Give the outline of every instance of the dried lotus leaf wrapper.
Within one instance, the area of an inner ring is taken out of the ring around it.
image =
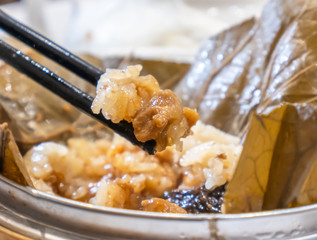
[[[317,158],[317,109],[316,105],[298,104],[293,105],[289,105],[282,123],[278,139],[276,144],[271,166],[268,187],[265,196],[262,210],[268,210],[282,208],[287,208],[296,198],[300,196],[300,192],[306,179],[310,177],[309,174],[313,165]]]
[[[9,126],[22,153],[24,153],[31,147],[44,141],[51,140],[58,141],[66,138],[73,134],[75,130],[72,124],[82,115],[79,111],[66,102],[38,84],[31,79],[20,73],[9,65],[4,63],[0,67],[0,99],[1,97],[0,107],[5,114],[0,115],[0,122],[8,122]],[[46,59],[34,51],[26,50],[28,55],[56,72],[81,88],[86,91],[91,91],[94,87],[83,81],[81,81],[68,72],[63,70],[54,63]]]
[[[227,187],[224,197],[224,204],[223,208],[225,213],[237,213],[246,212],[261,211],[268,182],[270,168],[275,145],[282,122],[281,121],[285,115],[286,105],[273,112],[269,116],[261,118],[255,115],[252,116],[249,128],[237,166],[232,178]]]
[[[237,168],[242,175],[243,167],[248,172],[248,167],[252,169],[255,182],[248,187],[248,183],[234,177],[228,187],[226,208],[226,212],[243,212],[267,210],[299,205],[315,203],[315,188],[312,183],[315,166],[316,154],[316,91],[317,35],[314,30],[317,26],[316,10],[317,12],[317,1],[298,0],[296,1],[270,1],[263,13],[262,19],[270,14],[274,18],[279,19],[276,26],[280,25],[276,33],[276,42],[272,46],[271,53],[267,58],[267,63],[262,76],[261,98],[256,110],[259,123],[275,112],[282,111],[283,106],[288,105],[284,116],[279,119],[281,123],[275,144],[270,147],[274,151],[271,157],[267,157],[266,160],[270,167],[265,174],[264,184],[257,184],[263,171],[260,164],[253,164],[257,161],[251,153],[267,146],[265,145],[252,147],[249,143],[259,140],[259,136],[267,134],[268,130],[260,125],[256,129],[253,118],[248,128],[248,132],[242,155]],[[254,158],[249,158],[250,164],[246,164],[248,158],[244,155],[247,151]],[[237,205],[239,193],[243,200]],[[256,132],[250,141],[252,131]],[[263,23],[259,26],[264,30]],[[235,196],[231,195],[235,192]]]
[[[238,165],[232,179],[229,183],[225,196],[224,207],[226,213],[250,212],[286,208],[293,205],[300,204],[300,202],[308,204],[315,203],[314,198],[308,199],[310,193],[314,194],[316,188],[312,183],[317,157],[317,107],[313,105],[301,104],[284,104],[275,108],[270,113],[259,115],[254,115],[252,118]]]
[[[202,121],[213,125],[227,132],[237,135],[244,129],[252,112],[257,110],[258,105],[263,106],[258,111],[262,112],[271,101],[273,96],[283,101],[281,90],[289,87],[288,80],[302,71],[312,64],[317,62],[316,30],[317,23],[315,14],[317,2],[312,0],[272,0],[267,3],[260,19],[252,23],[245,22],[226,31],[209,40],[199,53],[198,58],[189,72],[175,91],[184,102],[196,107]],[[227,49],[233,49],[229,54]]]
[[[309,172],[305,181],[300,190],[299,194],[290,204],[291,208],[293,206],[302,206],[317,203],[317,190],[316,186],[317,178],[317,160],[315,160]]]
[[[2,171],[2,175],[22,185],[27,185],[33,187],[33,183],[27,171],[25,166],[24,161],[16,144],[12,133],[9,129],[7,123],[2,123],[4,124],[0,124],[0,158],[2,166],[1,165]]]
[[[204,43],[189,71],[175,88],[175,92],[181,99],[184,105],[189,107],[196,108],[199,106],[202,97],[205,93],[207,87],[213,80],[213,76],[223,68],[241,49],[249,40],[253,33],[253,29],[256,22],[255,18],[247,20],[212,37]]]
[[[257,26],[254,17],[217,35],[211,38],[203,45],[189,71],[176,87],[175,92],[186,106],[197,108],[200,115],[200,120],[206,123],[210,124],[227,132],[237,134],[240,130],[236,119],[239,114],[235,114],[238,110],[236,102],[240,94],[236,93],[242,90],[242,85],[247,84],[246,82],[231,88],[235,91],[235,97],[230,96],[234,93],[228,90],[231,85],[234,85],[237,76],[234,73],[238,71],[243,71],[244,66],[237,66],[231,70],[227,67],[235,56],[244,50],[245,45],[250,42]],[[241,61],[241,65],[245,63],[248,68],[248,62],[251,51],[244,52]],[[210,89],[214,89],[214,92],[210,92]],[[203,106],[206,101],[207,106]],[[219,78],[218,75],[224,75]],[[231,114],[233,110],[235,113]]]

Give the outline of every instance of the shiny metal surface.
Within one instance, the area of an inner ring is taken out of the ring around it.
[[[94,207],[90,205],[42,193],[32,189],[19,186],[3,177],[0,177],[0,225],[21,234],[34,239],[161,239],[277,239],[317,239],[317,204],[304,207],[258,213],[229,215],[214,214],[188,215],[162,214],[101,207]]]

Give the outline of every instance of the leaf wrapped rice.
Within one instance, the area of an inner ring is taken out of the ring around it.
[[[141,65],[129,66],[124,71],[114,70],[109,70],[98,80],[97,93],[92,105],[92,111],[97,114],[101,111],[105,118],[117,123],[123,120],[133,123],[134,130],[134,134],[139,141],[144,142],[154,139],[157,143],[156,148],[157,151],[162,151],[168,146],[175,144],[180,144],[180,138],[187,136],[190,132],[190,128],[195,124],[198,119],[198,115],[196,111],[188,108],[183,108],[180,101],[171,90],[161,90],[157,81],[152,75],[140,76],[140,71],[143,69]]]

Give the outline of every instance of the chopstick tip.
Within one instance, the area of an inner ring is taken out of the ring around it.
[[[146,142],[142,145],[142,149],[151,155],[154,155],[156,151],[155,152],[156,142],[155,140],[150,140]]]

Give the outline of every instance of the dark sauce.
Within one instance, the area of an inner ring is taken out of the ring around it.
[[[164,192],[163,198],[169,201],[178,205],[183,208],[189,213],[197,214],[200,213],[221,213],[221,206],[223,202],[223,197],[225,192],[226,184],[224,184],[212,190],[207,190],[204,185],[199,187],[178,191],[174,190],[170,192]]]

